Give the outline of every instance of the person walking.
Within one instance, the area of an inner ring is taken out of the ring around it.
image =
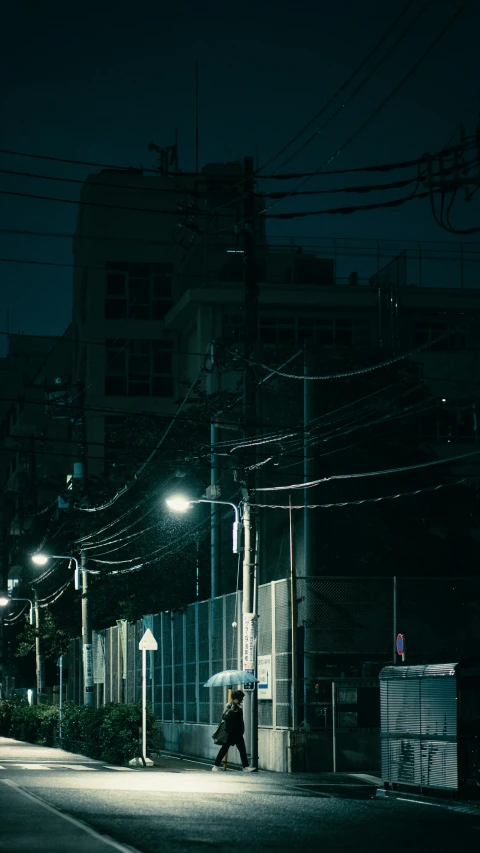
[[[232,692],[232,700],[228,702],[222,715],[222,721],[224,721],[228,736],[227,742],[221,746],[211,771],[219,771],[222,761],[231,746],[236,746],[239,751],[244,772],[252,772],[256,769],[249,765],[244,738],[244,733],[245,729],[242,709],[241,704],[245,694],[240,690]]]

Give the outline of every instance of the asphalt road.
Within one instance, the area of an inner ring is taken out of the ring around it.
[[[286,776],[271,773],[243,774],[234,770],[215,774],[202,764],[164,759],[159,767],[144,769],[117,768],[66,753],[0,738],[0,850],[9,853],[57,853],[108,853],[112,848],[123,853],[132,849],[148,853],[196,853],[201,850],[222,852],[238,846],[253,851],[285,853],[308,850],[341,853],[386,850],[390,853],[423,853],[427,850],[477,849],[480,844],[480,808],[454,809],[422,802],[375,798],[375,786],[367,781],[342,775]]]

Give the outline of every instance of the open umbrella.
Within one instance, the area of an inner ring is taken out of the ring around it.
[[[241,684],[249,684],[258,682],[258,679],[247,671],[233,670],[226,670],[213,675],[212,675],[204,685],[204,687],[232,687]]]

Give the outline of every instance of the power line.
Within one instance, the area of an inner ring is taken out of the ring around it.
[[[266,192],[254,192],[254,198],[273,198],[298,195],[310,195],[340,193],[364,193],[371,190],[387,190],[401,188],[416,180],[412,178],[382,184],[351,186],[329,189],[321,189],[298,192],[294,191],[282,193]],[[91,183],[91,187],[104,187],[118,189],[134,190],[139,193],[146,192],[190,195],[196,198],[209,198],[209,193],[186,189],[143,187],[131,185],[121,185],[96,181]],[[77,184],[89,186],[84,180],[34,173],[0,169],[0,174],[34,179]],[[367,167],[353,171],[376,171],[381,172],[395,168],[402,168],[427,164],[428,155],[424,155],[420,158],[401,163]],[[476,145],[458,145],[440,152],[430,158],[434,160],[439,156],[445,156],[451,153],[474,149]],[[309,177],[309,172],[302,175],[290,176],[280,175],[282,179],[297,177]],[[444,171],[447,173],[453,171],[454,166]],[[323,171],[322,176],[329,173]],[[208,209],[202,212],[209,213]],[[316,173],[310,173],[311,177]]]
[[[169,420],[174,417],[174,413],[163,413],[146,409],[124,409],[116,407],[97,407],[96,406],[81,406],[82,411],[99,413],[109,415],[124,415],[128,417],[149,416],[156,419],[165,419]],[[230,420],[215,418],[212,414],[212,418],[198,418],[187,416],[178,416],[176,420],[187,423],[210,425],[213,419],[220,427],[225,426],[232,426],[242,429],[243,425],[240,420]],[[268,428],[292,429],[295,426],[272,422],[258,422],[257,426],[264,426]],[[54,404],[48,402],[48,400],[30,400],[24,399],[23,401],[25,406],[35,405],[44,407]],[[73,408],[70,402],[62,403],[55,399],[55,405],[58,411],[62,409],[67,410]],[[2,396],[2,401],[15,403],[17,404],[23,400],[20,394],[18,397],[10,397]],[[234,442],[227,441],[226,444],[230,444]],[[58,439],[49,439],[53,441]]]
[[[75,508],[85,512],[99,512],[109,508],[121,497],[134,486],[140,477],[147,464],[149,464],[162,445],[174,424],[176,419],[176,414],[180,414],[189,397],[197,385],[204,371],[202,366],[197,376],[191,384],[179,406],[177,413],[174,414],[157,444],[150,454],[145,462],[141,464],[131,479],[108,501],[96,507],[85,507],[81,505],[74,505]]]
[[[333,154],[318,167],[316,174],[320,173],[324,167],[329,165],[334,159],[348,147],[351,143],[376,117],[397,93],[416,71],[446,33],[456,20],[470,4],[471,0],[466,0],[454,13],[440,32],[421,55],[418,59],[383,99],[380,103],[346,140],[339,146]],[[298,190],[309,178],[305,178],[294,188]],[[274,205],[271,205],[260,213],[265,213]]]
[[[82,200],[68,199],[57,197],[6,190],[0,190],[0,194],[24,198],[68,204],[98,207],[102,208],[160,215],[168,215],[177,216],[188,211],[168,209],[139,208],[126,205],[114,205],[106,203]],[[343,214],[395,206],[402,204],[414,198],[423,198],[429,196],[429,191],[386,202],[369,205],[362,205],[311,211],[304,211],[280,214],[268,214],[267,211],[280,202],[278,201],[261,211],[262,217],[266,219],[283,219],[322,215]],[[237,213],[218,213],[207,210],[194,211],[196,215],[203,216],[211,219],[219,216],[223,218],[236,219]],[[288,198],[291,193],[286,193],[283,198]]]
[[[161,176],[158,169],[139,168],[115,164],[110,164],[92,161],[87,161],[74,159],[70,159],[48,155],[42,155],[35,153],[20,152],[15,150],[0,149],[0,154],[21,157],[31,159],[36,159],[75,165],[84,165],[134,174],[145,173]],[[210,175],[203,172],[183,172],[169,174],[169,177],[175,178],[184,177],[209,178]],[[222,178],[229,178],[238,179],[239,175],[233,173],[230,175],[221,175]]]
[[[340,474],[332,475],[312,481],[284,486],[262,487],[255,489],[256,492],[289,490],[312,488],[333,480],[354,479],[402,473],[408,471],[420,469],[437,465],[450,463],[480,455],[480,450],[442,459],[430,461],[422,463],[417,463],[413,465],[375,471],[350,474]]]
[[[143,169],[139,170],[126,166],[105,166],[105,164],[83,161],[15,151],[0,149],[0,154],[72,164],[77,165],[88,165],[109,168],[119,171],[131,172],[132,175],[138,175],[140,171],[145,172],[159,174],[156,170]],[[341,175],[361,172],[390,171],[419,165],[424,159],[424,155],[419,158],[376,165],[360,166],[322,172],[326,175]],[[310,172],[302,172],[261,175],[261,180],[293,180],[318,176],[318,171]],[[212,177],[239,179],[239,174],[223,175],[218,176],[205,173],[182,172],[172,177],[195,177],[208,180]],[[451,149],[448,147],[439,153],[439,155],[462,147],[454,145]],[[244,183],[242,179],[239,183]]]
[[[426,0],[414,19],[407,25],[384,55],[378,61],[348,97],[342,100],[341,104],[316,132],[304,142],[300,146],[294,153],[290,155],[277,167],[276,172],[290,162],[303,150],[336,118],[364,87],[413,28],[426,9],[433,0]],[[296,135],[281,151],[265,164],[264,168],[283,153],[300,138],[333,103],[355,78],[374,55],[384,44],[399,22],[414,4],[414,2],[408,2],[389,28],[335,93],[321,109]]]
[[[411,496],[415,496],[422,493],[432,491],[436,491],[449,486],[456,486],[468,482],[468,478],[464,478],[448,483],[444,483],[433,486],[425,487],[410,491],[401,492],[396,494],[386,495],[374,498],[368,498],[350,501],[329,503],[310,505],[296,505],[292,506],[288,505],[255,504],[250,505],[262,508],[283,509],[287,510],[292,509],[307,509],[343,507],[368,503],[375,503],[387,500],[394,500],[402,497]]]
[[[479,316],[475,316],[442,334],[431,341],[427,342],[412,350],[379,363],[356,370],[327,375],[315,376],[307,376],[287,373],[268,366],[261,362],[249,361],[254,366],[261,367],[285,378],[306,380],[332,380],[340,378],[348,378],[353,376],[366,374],[379,369],[390,366],[433,346],[441,340],[449,336],[470,323],[477,320]],[[243,356],[236,354],[237,357],[246,360]]]

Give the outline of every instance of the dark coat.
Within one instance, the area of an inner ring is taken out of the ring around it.
[[[237,710],[233,710],[233,702],[229,702],[225,707],[222,717],[226,724],[226,728],[228,733],[232,738],[235,737],[243,736],[245,729],[242,709],[238,704]]]

